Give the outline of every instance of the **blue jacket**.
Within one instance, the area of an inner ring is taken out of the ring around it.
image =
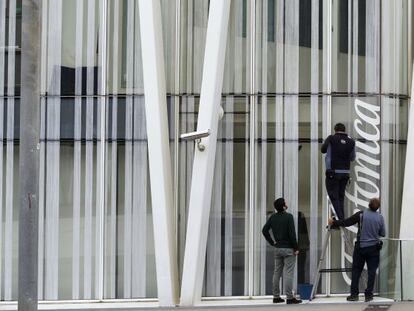
[[[359,223],[359,237],[360,247],[363,248],[371,246],[376,245],[380,238],[380,237],[384,237],[386,233],[385,228],[384,220],[382,215],[368,208],[363,211],[360,211],[354,214],[350,217],[346,219],[340,220],[335,220],[334,225],[347,227]],[[361,219],[362,221],[362,228],[361,225]]]
[[[355,141],[345,133],[341,132],[338,132],[333,135],[329,135],[324,142],[321,148],[321,152],[325,154],[326,152],[325,162],[326,166],[326,170],[333,170],[337,173],[349,173],[350,167],[350,162],[355,160]]]

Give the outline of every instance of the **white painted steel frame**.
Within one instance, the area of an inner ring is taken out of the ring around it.
[[[411,87],[411,96],[409,109],[408,124],[407,142],[405,164],[404,182],[403,189],[401,213],[400,238],[405,239],[414,239],[414,231],[412,228],[412,220],[414,216],[414,210],[412,206],[414,199],[414,193],[412,190],[414,186],[414,108],[414,62],[413,67]],[[404,276],[402,275],[404,287],[404,299],[411,299],[414,295],[414,289],[412,276],[414,272],[412,265],[412,257],[414,253],[414,247],[413,243],[405,243],[400,246],[402,248],[403,256],[402,256],[404,271]]]
[[[154,238],[158,296],[160,306],[171,306],[177,304],[178,292],[178,272],[175,237],[173,227],[173,214],[174,208],[169,140],[168,129],[166,94],[161,15],[160,0],[149,1],[145,0],[139,0],[140,27],[142,44],[143,73],[144,79],[145,103],[147,127],[149,160],[153,214]]]
[[[197,131],[210,129],[210,136],[201,140],[206,147],[205,151],[195,150],[189,206],[185,249],[180,304],[186,306],[193,305],[201,300],[201,294],[203,281],[209,218],[210,212],[213,175],[214,169],[219,112],[224,71],[224,65],[227,37],[228,24],[230,9],[230,0],[211,0],[210,4],[207,30],[199,113],[197,127]]]

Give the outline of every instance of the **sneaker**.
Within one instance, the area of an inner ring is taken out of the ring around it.
[[[359,301],[359,296],[355,295],[351,295],[347,297],[346,300],[349,301]]]
[[[373,296],[371,295],[369,296],[365,296],[365,302],[369,302],[373,300]]]
[[[273,298],[273,303],[283,303],[286,301],[280,297],[276,297],[278,298]]]
[[[286,303],[289,304],[298,304],[302,303],[302,300],[294,298],[290,299],[287,299]]]

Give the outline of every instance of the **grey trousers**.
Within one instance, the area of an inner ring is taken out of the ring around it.
[[[280,297],[280,279],[282,276],[282,272],[284,275],[284,283],[287,299],[291,299],[294,298],[293,293],[293,288],[294,270],[296,259],[293,249],[289,248],[275,248],[275,262],[273,278],[273,295],[275,298]]]

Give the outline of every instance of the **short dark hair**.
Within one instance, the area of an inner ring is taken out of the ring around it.
[[[281,197],[281,198],[276,199],[273,204],[275,209],[276,209],[277,212],[281,212],[284,211],[285,203],[285,199]]]
[[[346,130],[346,128],[344,124],[342,123],[337,123],[334,128],[335,132],[345,132]]]
[[[380,199],[378,198],[372,198],[369,202],[369,208],[373,211],[377,211],[380,207],[381,206]]]

